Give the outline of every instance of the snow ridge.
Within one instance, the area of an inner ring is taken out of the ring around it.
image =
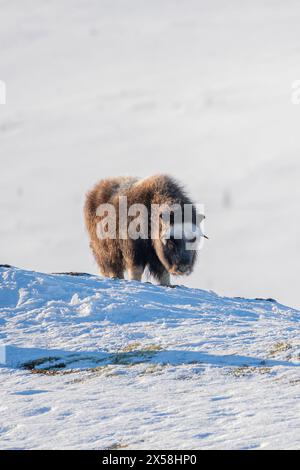
[[[2,448],[146,448],[300,448],[299,428],[300,358],[299,325],[300,312],[271,300],[221,297],[212,292],[178,286],[173,289],[142,283],[106,279],[84,274],[80,276],[45,274],[0,266],[0,344],[5,345],[5,362],[0,366],[1,386],[0,440]]]

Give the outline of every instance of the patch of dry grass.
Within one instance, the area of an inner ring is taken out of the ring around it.
[[[270,367],[252,366],[239,366],[241,367],[237,367],[230,371],[230,374],[236,377],[242,377],[249,376],[255,374],[261,374],[261,375],[265,374],[269,374],[271,373],[271,369]]]
[[[55,356],[44,357],[22,363],[22,368],[29,371],[33,374],[58,375],[73,374],[71,373],[86,372],[93,373],[99,375],[106,373],[109,367],[119,365],[124,365],[129,367],[146,362],[150,361],[156,353],[162,349],[159,345],[150,345],[142,349],[138,349],[142,345],[137,342],[131,343],[118,352],[110,354],[103,358],[99,358],[91,356],[85,356],[74,354],[69,355],[68,358],[63,358]],[[95,364],[100,364],[82,369],[74,369],[73,364],[83,361],[90,361]],[[111,375],[115,375],[112,371]],[[68,365],[71,368],[67,369]]]
[[[125,353],[128,352],[136,351],[137,350],[141,347],[141,343],[139,342],[133,342],[131,343],[130,343],[124,347],[121,351]]]
[[[123,442],[118,442],[114,444],[113,444],[110,446],[104,449],[105,450],[110,450],[108,451],[115,450],[124,449],[128,447],[128,444],[122,443]]]
[[[283,342],[278,342],[273,345],[270,351],[270,355],[271,357],[275,356],[279,353],[287,351],[291,349],[292,349],[292,345],[290,343],[282,341]]]
[[[143,348],[142,349],[142,344],[139,342],[132,342],[134,343],[130,343],[122,349],[120,351],[124,353],[129,352],[143,352],[154,351],[158,351],[164,349],[159,345],[153,344],[147,345]]]
[[[150,364],[152,365],[147,366],[144,370],[139,373],[139,376],[145,376],[153,374],[159,374],[159,375],[163,373],[165,369],[168,365],[166,364]]]

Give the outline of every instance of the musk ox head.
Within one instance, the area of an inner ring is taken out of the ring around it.
[[[192,271],[196,260],[197,252],[199,248],[201,237],[204,236],[199,226],[191,223],[184,223],[182,224],[168,224],[163,225],[160,235],[160,237],[155,244],[155,251],[160,261],[169,273],[176,276],[189,275]]]

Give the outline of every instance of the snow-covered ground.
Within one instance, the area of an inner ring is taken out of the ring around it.
[[[7,449],[73,448],[110,449],[114,448],[135,449],[175,449],[243,449],[300,448],[300,352],[299,329],[300,312],[271,300],[257,300],[221,297],[212,292],[183,287],[165,288],[143,283],[102,279],[94,276],[51,275],[1,267],[0,273],[0,342],[5,345],[6,358],[0,366],[0,447]]]
[[[300,308],[299,291],[299,266],[300,138],[299,134],[300,106],[291,105],[291,83],[300,78],[299,41],[299,0],[228,0],[147,1],[134,0],[0,0],[0,79],[7,83],[7,105],[0,105],[0,262],[41,271],[79,270],[97,273],[90,254],[82,220],[83,196],[96,180],[110,175],[129,174],[143,176],[166,171],[185,182],[195,200],[205,204],[210,242],[205,245],[197,271],[185,282],[190,286],[216,290],[219,294],[273,297],[284,303]]]

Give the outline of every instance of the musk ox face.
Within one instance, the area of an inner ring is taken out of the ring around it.
[[[201,233],[198,227],[184,224],[177,227],[171,225],[163,230],[160,238],[155,245],[156,254],[167,271],[171,274],[176,276],[187,275],[191,273],[196,260],[196,256],[198,244],[201,234]]]

